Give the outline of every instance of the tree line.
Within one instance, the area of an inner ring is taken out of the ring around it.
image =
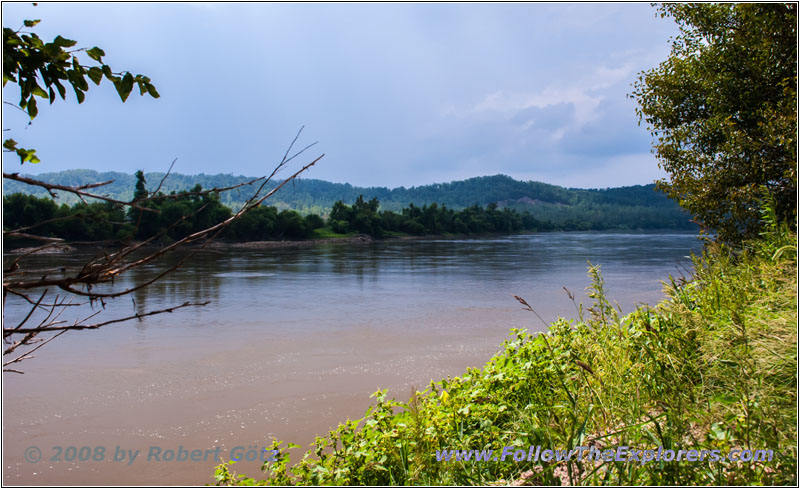
[[[498,209],[495,203],[484,208],[477,205],[458,211],[434,204],[417,207],[413,203],[399,213],[379,210],[380,205],[377,199],[366,201],[360,196],[352,206],[337,201],[327,219],[317,214],[302,215],[294,210],[279,210],[273,206],[259,206],[232,222],[219,237],[233,241],[292,240],[365,234],[378,238],[401,235],[513,233],[557,229],[552,223],[537,220],[530,214],[508,209]],[[3,198],[4,228],[14,229],[36,226],[38,236],[61,238],[69,242],[123,241],[133,239],[146,239],[156,236],[167,242],[174,241],[228,219],[233,212],[221,203],[215,194],[194,195],[203,190],[197,185],[192,190],[166,195],[172,198],[148,202],[146,208],[156,212],[133,209],[127,211],[112,203],[80,203],[72,206],[58,205],[51,199],[17,193]],[[6,237],[6,245],[26,245],[26,239]]]
[[[293,210],[261,205],[246,213],[226,227],[219,237],[233,241],[292,240],[365,234],[378,238],[402,235],[430,235],[453,234],[464,235],[561,230],[587,230],[679,227],[681,222],[670,222],[666,218],[646,219],[633,215],[621,214],[612,207],[602,210],[561,209],[569,218],[556,223],[553,212],[545,212],[551,218],[545,219],[510,207],[500,208],[495,202],[483,207],[478,204],[459,210],[435,203],[417,206],[412,203],[398,211],[382,210],[378,198],[367,200],[361,194],[351,206],[337,200],[328,214],[309,213],[305,215]],[[80,202],[71,206],[64,204],[59,205],[50,198],[17,193],[3,197],[4,229],[35,227],[38,236],[56,237],[72,242],[144,240],[155,236],[162,242],[172,242],[231,218],[232,210],[222,203],[218,194],[205,192],[199,184],[186,191],[150,194],[146,188],[143,172],[137,172],[133,201],[144,201],[143,208],[123,207],[112,202]],[[25,238],[6,238],[6,243],[11,246],[27,244]]]
[[[499,209],[496,203],[489,204],[486,208],[476,205],[457,211],[434,203],[430,205],[416,206],[412,203],[400,212],[386,211],[379,211],[379,201],[375,198],[367,201],[360,195],[351,207],[340,201],[335,203],[328,219],[328,224],[333,232],[340,233],[355,232],[380,237],[390,234],[429,235],[446,234],[469,234],[512,233],[527,231],[554,230],[555,226],[550,222],[539,221],[529,213],[522,213],[509,209]]]
[[[518,181],[504,174],[407,188],[361,187],[315,179],[299,179],[269,200],[279,210],[291,209],[304,214],[328,214],[336,201],[352,203],[361,195],[368,200],[376,198],[380,201],[382,210],[401,211],[411,202],[418,206],[436,203],[459,211],[475,204],[483,206],[496,202],[500,207],[511,206],[522,212],[531,212],[539,218],[557,223],[561,220],[572,219],[563,212],[568,209],[580,213],[592,212],[601,207],[611,215],[627,212],[629,207],[637,207],[636,214],[646,220],[688,221],[688,216],[680,207],[652,184],[603,189],[572,189],[531,181]],[[91,170],[66,170],[58,172],[38,174],[36,178],[44,181],[76,186],[102,181],[114,181],[104,187],[104,194],[120,200],[131,200],[136,179],[133,174],[117,172],[98,172]],[[160,190],[167,192],[184,190],[198,184],[207,189],[227,187],[252,179],[244,176],[171,173]],[[241,207],[248,195],[246,187],[220,195],[221,202],[231,208]],[[47,191],[9,180],[5,185],[6,194],[18,192],[47,197]],[[67,193],[60,193],[56,202],[71,204],[79,202],[78,198]],[[145,174],[147,181],[159,182],[165,173],[153,172]],[[549,217],[542,217],[541,212],[549,212]]]

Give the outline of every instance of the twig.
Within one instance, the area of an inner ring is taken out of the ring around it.
[[[109,202],[123,205],[149,212],[157,212],[156,210],[141,206],[131,202],[127,202],[105,196],[85,192],[84,189],[110,184],[112,181],[86,185],[77,187],[53,184],[22,176],[17,173],[7,173],[3,172],[3,178],[18,181],[29,185],[43,187],[54,198],[58,197],[53,190],[60,190],[72,193],[78,196],[81,200],[85,202],[84,197],[92,198]]]
[[[111,324],[123,322],[133,319],[140,319],[144,317],[165,313],[170,313],[181,308],[190,307],[203,306],[208,305],[211,301],[203,302],[185,302],[182,304],[159,310],[142,313],[138,313],[125,317],[111,320],[89,325],[79,324],[75,324],[64,326],[46,326],[38,328],[29,328],[16,331],[18,333],[23,333],[53,331],[96,329]],[[93,316],[97,314],[96,312]]]

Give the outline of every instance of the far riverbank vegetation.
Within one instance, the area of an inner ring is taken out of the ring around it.
[[[536,218],[533,213],[520,211],[509,207],[500,208],[496,202],[483,206],[477,204],[458,210],[434,203],[419,207],[412,203],[398,212],[383,210],[377,198],[366,200],[361,195],[350,205],[337,200],[326,216],[312,213],[303,215],[296,211],[262,205],[254,208],[230,224],[219,237],[224,240],[240,242],[276,240],[299,240],[350,237],[359,234],[380,238],[403,236],[503,234],[544,231],[577,231],[619,229],[697,229],[688,217],[669,208],[638,205],[612,205],[588,207],[576,217],[553,221]],[[84,242],[142,240],[155,237],[163,242],[173,242],[231,218],[232,210],[220,202],[219,194],[205,192],[199,184],[188,190],[151,196],[145,206],[156,212],[128,209],[112,202],[80,202],[73,205],[57,204],[52,198],[16,193],[3,197],[4,227],[14,229],[35,227],[39,236],[61,238],[68,242]],[[139,171],[135,199],[146,196],[143,177]],[[20,246],[28,244],[25,239],[5,237],[7,245]]]

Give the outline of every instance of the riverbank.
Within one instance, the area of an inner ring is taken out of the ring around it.
[[[507,234],[477,234],[473,235],[465,234],[406,235],[395,235],[378,238],[362,234],[353,236],[317,239],[272,241],[256,241],[239,243],[227,241],[215,241],[205,247],[213,249],[260,249],[306,247],[311,247],[320,245],[341,244],[357,245],[378,242],[407,241],[417,241],[437,239],[475,239],[534,234],[533,231]]]
[[[667,300],[623,317],[606,296],[605,285],[598,268],[590,269],[592,307],[578,309],[578,319],[555,321],[545,334],[533,335],[518,329],[483,369],[468,369],[464,375],[433,383],[404,402],[389,399],[384,391],[375,393],[376,402],[361,420],[344,422],[328,436],[318,438],[300,464],[293,466],[287,451],[267,469],[266,481],[272,484],[397,485],[486,485],[514,481],[537,485],[795,485],[797,481],[797,326],[797,236],[775,230],[771,235],[736,250],[715,246],[696,259],[692,279],[672,281],[666,286]],[[772,459],[745,462],[707,457],[693,461],[665,461],[647,464],[625,461],[595,462],[530,460],[527,456],[530,446],[561,450],[589,446],[602,450],[624,446],[645,450],[705,450],[725,456],[733,450],[771,450]],[[494,450],[497,457],[505,446],[525,452],[518,461],[452,462],[436,461],[437,450]],[[222,464],[215,473],[219,484],[247,484],[255,481],[233,473],[234,467]],[[285,449],[277,440],[272,448]]]
[[[349,244],[353,245],[362,244],[366,244],[375,241],[370,236],[364,235],[359,235],[351,237],[330,238],[286,241],[255,241],[238,243],[234,242],[214,241],[205,247],[218,250],[222,249],[262,249],[279,248],[310,247],[331,244]]]
[[[45,346],[25,366],[25,375],[7,375],[4,381],[4,484],[31,485],[203,485],[211,481],[212,460],[164,464],[143,462],[143,456],[132,465],[75,461],[46,465],[26,463],[23,456],[32,439],[48,458],[52,446],[105,446],[113,455],[115,446],[147,452],[149,447],[205,449],[222,448],[226,456],[235,446],[267,446],[273,437],[308,445],[346,419],[359,419],[373,402],[369,395],[380,387],[399,399],[407,396],[413,385],[422,390],[433,380],[460,375],[469,367],[480,367],[497,352],[511,327],[541,328],[510,294],[526,296],[548,322],[575,312],[562,286],[574,291],[583,302],[587,260],[603,264],[607,286],[627,314],[640,302],[656,303],[664,298],[658,278],[678,273],[686,255],[700,250],[695,235],[669,233],[553,233],[472,239],[386,240],[364,245],[323,245],[312,247],[197,252],[174,273],[135,294],[135,308],[129,298],[106,301],[103,321],[195,300],[210,304],[87,331],[68,333]],[[79,270],[96,249],[67,254],[30,257],[37,268]],[[18,324],[31,308],[22,298],[9,295],[3,308],[7,322]],[[124,290],[146,280],[157,268],[121,278],[113,285]],[[60,318],[70,322],[93,313],[88,309],[68,308]],[[244,461],[235,464],[236,471],[258,475],[260,463]]]
[[[694,234],[683,230],[666,229],[648,230],[639,229],[635,230],[618,230],[612,229],[595,231],[531,231],[503,234],[492,233],[474,234],[449,234],[416,235],[396,234],[379,238],[361,234],[356,235],[295,240],[278,240],[238,242],[227,240],[215,240],[206,245],[205,249],[219,251],[234,249],[269,249],[313,247],[323,245],[360,245],[378,242],[475,239],[488,239],[509,236],[520,236],[547,233],[606,233],[610,232],[625,233],[635,233],[672,232],[680,234]],[[37,247],[25,247],[5,250],[4,253],[10,255],[33,254],[55,254],[70,253],[87,249],[97,249],[105,244],[101,243],[96,245],[60,243],[58,245],[37,251]],[[197,249],[200,245],[187,245],[187,249]],[[105,243],[110,250],[113,244]],[[149,245],[150,249],[159,245]]]
[[[325,238],[315,238],[296,240],[278,240],[238,242],[227,240],[215,240],[205,245],[205,249],[221,251],[231,249],[264,249],[310,247],[335,244],[344,245],[356,245],[367,244],[378,241],[410,241],[432,239],[456,239],[479,238],[531,234],[531,232],[508,234],[488,234],[470,235],[464,234],[458,235],[454,234],[418,235],[398,235],[388,236],[376,239],[369,235],[359,234],[351,236],[345,236]],[[28,247],[6,250],[6,254],[20,255],[25,254],[45,254],[68,253],[78,251],[83,248],[94,248],[98,246],[85,244],[73,246],[65,243],[59,244],[37,251],[38,247]],[[186,245],[190,249],[196,249],[199,245]],[[159,245],[148,245],[151,248]]]

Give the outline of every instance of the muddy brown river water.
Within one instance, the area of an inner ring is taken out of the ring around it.
[[[686,273],[689,253],[699,251],[699,241],[690,234],[633,232],[627,233],[546,233],[482,239],[387,241],[356,245],[322,245],[314,247],[201,253],[189,264],[134,298],[112,302],[105,313],[108,317],[206,298],[212,302],[207,306],[110,326],[100,330],[68,333],[41,349],[37,358],[22,363],[25,375],[3,375],[3,484],[132,485],[211,484],[214,462],[201,456],[216,450],[227,460],[233,448],[265,447],[273,437],[306,445],[345,418],[360,419],[378,388],[405,400],[412,387],[424,388],[430,381],[462,374],[466,367],[483,365],[499,348],[512,326],[541,331],[542,325],[513,299],[512,293],[526,298],[546,320],[575,315],[574,306],[561,287],[566,286],[585,302],[587,260],[601,265],[609,293],[629,313],[637,303],[654,303],[662,299],[661,280]],[[12,296],[5,304],[4,320],[16,323],[26,308]],[[85,254],[35,257],[45,265],[86,258]],[[259,461],[237,463],[238,471],[257,476]],[[176,460],[155,460],[155,450],[175,452]],[[181,450],[198,457],[178,461]],[[129,453],[139,453],[131,463]]]

